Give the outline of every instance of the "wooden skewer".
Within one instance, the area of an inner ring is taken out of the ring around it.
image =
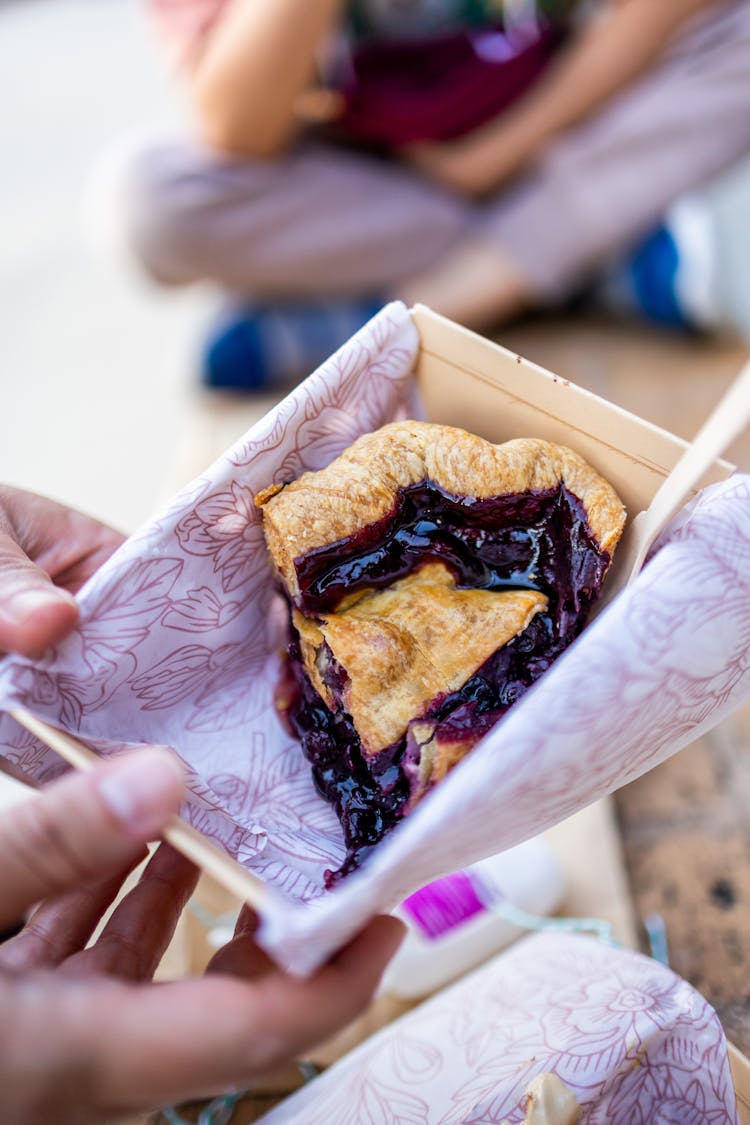
[[[248,872],[243,867],[194,828],[179,817],[173,815],[163,832],[163,838],[179,852],[211,876],[223,887],[242,901],[262,910],[269,897],[269,890],[262,881]],[[38,718],[24,709],[16,708],[9,712],[18,723],[38,738],[75,768],[82,771],[89,771],[102,760],[97,754],[79,740]]]
[[[636,515],[629,530],[627,542],[623,542],[624,556],[616,560],[616,571],[606,585],[602,606],[609,603],[619,592],[636,578],[654,541],[685,501],[706,471],[750,422],[750,362],[748,362],[727,390],[682,456],[659,488],[647,509]]]

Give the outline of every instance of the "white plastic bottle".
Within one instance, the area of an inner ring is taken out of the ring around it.
[[[541,837],[535,837],[518,846],[427,885],[404,901],[395,912],[408,926],[407,937],[384,975],[381,991],[406,999],[423,997],[478,965],[522,934],[522,929],[492,910],[489,904],[506,902],[530,914],[548,915],[560,905],[565,890],[562,872],[548,843]]]

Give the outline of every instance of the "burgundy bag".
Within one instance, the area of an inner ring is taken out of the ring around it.
[[[474,30],[430,40],[382,41],[359,45],[352,54],[350,78],[341,86],[346,105],[336,124],[337,135],[373,147],[391,149],[423,140],[441,141],[456,138],[495,118],[536,80],[547,65],[563,37],[559,27],[541,31],[531,42],[514,46],[501,29]]]

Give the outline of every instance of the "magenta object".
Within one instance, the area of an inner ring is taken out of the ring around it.
[[[395,148],[419,141],[454,140],[499,115],[538,79],[563,39],[560,28],[547,28],[519,43],[500,29],[483,29],[430,39],[370,42],[354,49],[350,77],[343,85],[346,106],[335,127],[338,136],[376,147]]]
[[[444,877],[420,889],[403,901],[402,908],[418,927],[421,934],[430,939],[437,939],[481,913],[486,912],[487,908],[477,893],[471,874],[464,870]]]

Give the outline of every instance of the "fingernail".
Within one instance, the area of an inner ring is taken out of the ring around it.
[[[39,609],[62,604],[77,605],[76,600],[73,595],[62,589],[50,585],[30,587],[19,591],[10,597],[6,604],[6,613],[14,619],[22,621],[29,617]]]
[[[177,812],[184,789],[184,774],[176,756],[161,750],[145,750],[129,754],[120,762],[116,762],[96,779],[98,791],[111,813],[133,833],[144,839],[157,835],[171,815]]]

